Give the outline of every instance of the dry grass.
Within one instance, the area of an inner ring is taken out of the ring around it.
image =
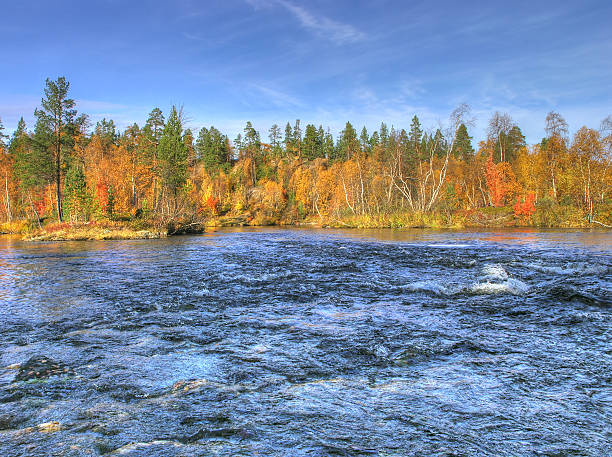
[[[23,234],[30,230],[31,230],[31,222],[24,220],[19,220],[17,221],[0,223],[0,234]]]
[[[46,225],[43,229],[34,231],[25,235],[23,239],[27,241],[69,241],[92,240],[118,240],[141,239],[156,239],[166,237],[168,233],[158,231],[154,229],[149,229],[137,230],[120,223],[107,221],[105,222],[95,222],[71,224],[69,223],[57,223]]]

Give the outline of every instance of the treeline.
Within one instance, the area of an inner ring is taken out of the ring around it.
[[[92,127],[69,96],[69,83],[63,78],[47,80],[40,108],[35,110],[36,123],[30,131],[22,118],[10,139],[0,130],[0,175],[2,182],[0,220],[7,222],[28,219],[40,225],[49,220],[77,222],[105,219],[138,219],[157,224],[195,224],[233,218],[252,224],[296,223],[307,219],[330,225],[374,226],[445,225],[513,225],[580,226],[592,223],[612,224],[612,116],[604,120],[598,130],[582,127],[570,139],[567,122],[553,111],[545,119],[545,136],[539,144],[527,145],[520,128],[507,114],[495,113],[489,121],[488,137],[474,149],[468,129],[470,122],[467,106],[461,106],[451,114],[447,127],[426,132],[415,115],[407,129],[390,127],[383,123],[376,132],[357,131],[349,121],[336,138],[324,126],[302,125],[299,120],[282,128],[273,124],[265,141],[248,121],[242,134],[232,141],[215,127],[203,127],[197,134],[185,128],[182,110],[173,106],[167,116],[155,107],[142,127],[136,124],[119,133],[113,121],[104,119]]]

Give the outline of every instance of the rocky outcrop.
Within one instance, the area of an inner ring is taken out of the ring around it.
[[[35,356],[30,359],[19,367],[19,371],[15,378],[15,381],[25,381],[48,378],[48,377],[68,374],[72,373],[70,369],[60,362],[55,361],[47,357]]]

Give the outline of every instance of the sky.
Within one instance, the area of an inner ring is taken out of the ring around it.
[[[2,3],[0,29],[0,118],[9,134],[22,116],[33,129],[34,110],[40,103],[46,78],[66,77],[70,82],[70,96],[76,100],[78,111],[88,114],[92,123],[110,117],[122,129],[136,121],[141,126],[154,106],[167,113],[172,105],[183,105],[188,127],[195,131],[212,124],[233,139],[249,120],[266,140],[269,127],[275,122],[283,128],[287,121],[321,124],[336,135],[349,120],[359,131],[364,124],[371,133],[383,121],[397,129],[408,128],[415,113],[427,131],[445,124],[451,111],[462,102],[470,105],[473,124],[468,128],[475,142],[485,138],[488,120],[495,111],[508,113],[526,136],[528,143],[537,143],[544,134],[544,118],[551,109],[566,117],[572,133],[584,125],[598,129],[601,120],[612,113],[612,1],[486,1],[296,0],[60,1],[29,1]]]

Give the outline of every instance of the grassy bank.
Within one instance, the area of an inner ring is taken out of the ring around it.
[[[516,216],[512,207],[491,207],[474,210],[467,210],[420,212],[398,212],[375,214],[345,214],[339,217],[325,217],[313,218],[309,221],[324,227],[341,228],[426,228],[441,229],[450,228],[454,229],[473,228],[503,228],[522,227],[567,229],[572,228],[600,228],[612,225],[610,213],[597,215],[598,222],[589,222],[589,218],[578,208],[560,205],[553,208],[537,208],[535,212],[529,216]]]
[[[156,239],[166,237],[167,232],[158,230],[153,227],[133,227],[128,224],[109,221],[103,221],[101,222],[75,223],[74,224],[64,223],[50,223],[45,225],[41,228],[23,233],[23,239],[27,241],[68,241],[91,240],[115,240],[138,239]]]
[[[319,227],[342,228],[427,228],[440,229],[533,227],[538,228],[600,228],[610,224],[610,214],[601,214],[597,216],[605,223],[589,223],[588,218],[577,208],[559,205],[554,207],[540,207],[528,217],[517,217],[511,207],[485,208],[473,210],[437,211],[424,213],[412,212],[396,212],[376,214],[360,214],[346,213],[336,217],[326,216],[301,218],[291,213],[269,214],[261,212],[240,212],[203,218],[194,222],[176,221],[164,222],[135,218],[125,217],[120,220],[106,220],[77,223],[59,223],[47,220],[40,227],[34,221],[16,221],[0,224],[0,234],[18,234],[28,241],[99,240],[156,239],[174,235],[202,233],[208,228],[216,227],[309,225]]]

